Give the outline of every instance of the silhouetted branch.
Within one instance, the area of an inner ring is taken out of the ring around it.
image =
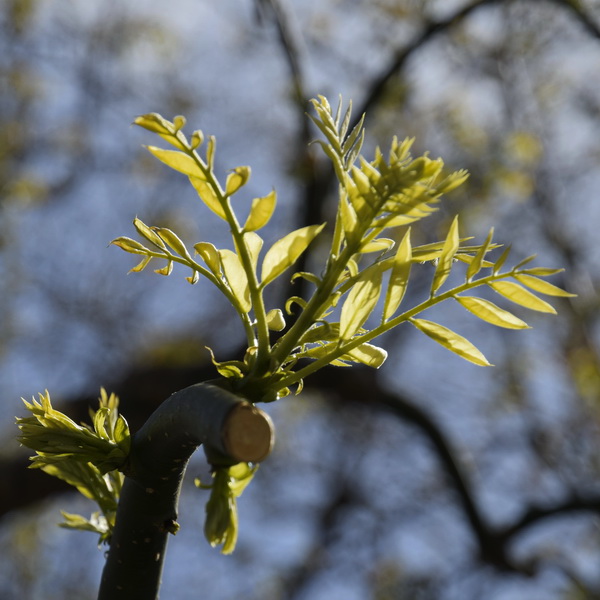
[[[267,18],[270,16],[277,30],[279,42],[285,56],[289,71],[292,83],[295,101],[302,109],[302,116],[306,106],[307,100],[305,93],[303,71],[300,58],[300,43],[295,32],[290,16],[282,4],[281,0],[256,0],[257,12],[263,18]]]
[[[476,0],[442,20],[431,22],[424,29],[414,40],[407,45],[397,49],[388,65],[383,68],[380,73],[373,78],[359,109],[355,114],[352,127],[358,122],[363,113],[373,114],[373,107],[379,102],[385,91],[386,86],[393,77],[397,76],[411,56],[439,34],[460,23],[473,12],[484,6],[503,2],[503,0]],[[600,39],[600,29],[580,3],[567,0],[538,0],[538,2],[553,2],[573,15],[589,34],[596,38]]]
[[[455,491],[477,543],[481,560],[501,570],[520,572],[529,575],[531,571],[531,565],[517,563],[510,558],[509,542],[516,536],[540,520],[573,512],[595,512],[600,515],[600,495],[594,494],[586,497],[573,495],[569,500],[552,505],[528,507],[516,522],[503,528],[492,527],[481,513],[475,500],[475,496],[468,479],[452,447],[443,430],[428,413],[404,396],[384,390],[377,380],[376,374],[372,371],[359,369],[345,370],[343,375],[336,376],[335,368],[328,368],[314,375],[311,383],[346,405],[351,402],[372,406],[384,406],[405,422],[417,426],[431,444],[451,485]]]
[[[273,435],[270,420],[250,403],[215,385],[205,383],[191,386],[174,394],[160,405],[132,440],[132,447],[123,471],[126,475],[118,507],[116,522],[104,570],[98,600],[111,600],[141,598],[148,599],[157,598],[168,537],[177,531],[177,513],[180,488],[189,458],[202,443],[234,463],[240,462],[260,462],[268,455],[272,447]]]

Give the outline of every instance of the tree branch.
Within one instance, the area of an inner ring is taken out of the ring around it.
[[[600,513],[600,496],[592,494],[586,497],[574,495],[568,500],[553,505],[528,507],[517,521],[506,527],[496,529],[488,523],[480,511],[467,477],[443,431],[428,414],[414,403],[399,395],[384,390],[378,382],[374,372],[363,369],[344,370],[343,376],[335,376],[334,366],[315,374],[311,379],[312,384],[317,384],[320,389],[326,389],[329,395],[346,405],[350,402],[386,407],[401,419],[418,427],[432,445],[457,495],[468,522],[477,542],[481,560],[501,570],[531,574],[533,565],[516,563],[510,556],[510,541],[530,526],[544,519],[565,514],[579,511]]]
[[[380,73],[374,77],[362,102],[352,122],[351,129],[357,124],[362,114],[373,114],[372,108],[381,98],[389,81],[400,72],[410,57],[424,45],[438,35],[464,20],[469,15],[476,10],[484,6],[502,2],[506,0],[475,0],[445,19],[429,23],[421,33],[409,44],[397,50],[388,65],[382,69]],[[600,39],[600,29],[580,3],[572,0],[537,0],[544,2],[551,2],[571,13],[591,36]]]
[[[124,600],[134,598],[157,599],[168,535],[177,531],[177,508],[182,479],[189,459],[198,446],[203,444],[233,464],[240,462],[261,462],[269,453],[273,443],[273,432],[271,422],[267,415],[246,401],[215,385],[206,383],[194,385],[174,394],[157,409],[138,433],[133,437],[131,452],[125,470],[126,476],[118,508],[115,527],[102,579],[98,600]]]

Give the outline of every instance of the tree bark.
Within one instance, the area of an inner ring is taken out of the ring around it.
[[[240,462],[261,462],[269,453],[273,444],[273,430],[271,421],[267,415],[243,399],[213,384],[203,383],[194,385],[171,395],[152,415],[132,440],[131,452],[124,472],[126,476],[119,503],[115,526],[101,582],[98,600],[155,600],[158,596],[168,535],[177,531],[177,509],[181,484],[189,458],[202,443],[214,454],[233,464]]]

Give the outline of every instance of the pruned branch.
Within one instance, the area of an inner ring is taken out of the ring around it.
[[[239,397],[215,385],[207,383],[192,386],[174,394],[157,409],[138,433],[133,437],[131,450],[125,470],[126,476],[119,504],[115,526],[98,596],[99,600],[113,600],[137,598],[157,598],[168,536],[177,531],[177,508],[182,479],[189,459],[198,446],[203,444],[232,464],[240,462],[259,462],[269,454],[273,443],[273,432],[270,420],[263,412]]]

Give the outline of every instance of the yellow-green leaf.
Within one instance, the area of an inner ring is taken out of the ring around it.
[[[406,289],[410,272],[412,260],[412,253],[410,237],[410,229],[408,229],[401,242],[394,258],[394,263],[391,272],[385,299],[383,314],[383,320],[386,321],[396,312],[404,296]]]
[[[410,319],[410,322],[429,337],[447,349],[467,360],[479,366],[491,366],[483,354],[470,342],[465,338],[445,327],[436,323],[423,319]]]
[[[158,234],[154,230],[154,229],[148,226],[136,217],[133,222],[134,226],[140,235],[144,237],[154,245],[162,250],[166,250],[165,244]]]
[[[196,252],[201,256],[205,263],[215,275],[219,275],[221,271],[221,261],[219,253],[215,246],[213,244],[206,242],[201,242],[194,245]]]
[[[200,130],[196,130],[192,133],[191,140],[191,144],[190,144],[193,149],[196,149],[200,147],[203,142],[204,138],[204,133]]]
[[[432,296],[439,289],[449,276],[452,266],[454,256],[458,250],[460,244],[458,226],[458,216],[456,216],[452,223],[440,255],[432,283],[431,290]]]
[[[233,252],[229,250],[218,250],[224,274],[234,295],[239,303],[242,311],[248,313],[251,308],[251,304],[249,286],[247,277],[239,257]]]
[[[455,299],[465,308],[479,318],[492,324],[501,327],[511,329],[526,329],[530,327],[523,321],[511,313],[505,310],[500,308],[491,302],[487,300],[475,297],[467,296],[455,296]]]
[[[152,256],[144,256],[140,262],[131,269],[129,269],[129,273],[139,273],[139,272],[144,270],[148,265],[148,263],[152,260]]]
[[[179,151],[167,150],[152,146],[145,147],[157,158],[162,162],[173,169],[189,176],[205,179],[204,173],[198,164],[191,156]]]
[[[145,256],[141,261],[128,272],[141,272],[148,264],[151,260],[153,256]]]
[[[179,127],[165,119],[159,113],[149,113],[136,118],[134,123],[143,128],[156,133],[166,141],[181,150],[186,150],[186,141],[184,135],[178,131]],[[177,122],[178,117],[174,118]],[[178,124],[182,122],[180,120]]]
[[[179,115],[175,116],[173,122],[174,130],[177,131],[181,130],[185,125],[187,121],[184,115]]]
[[[286,300],[285,307],[286,312],[289,316],[293,314],[292,305],[296,304],[301,307],[302,310],[304,310],[307,304],[307,301],[297,296],[292,296]]]
[[[511,246],[507,246],[503,251],[498,259],[494,263],[492,271],[494,275],[499,273],[507,258],[511,250]]]
[[[240,188],[246,184],[250,177],[251,171],[250,166],[241,166],[236,168],[227,176],[226,187],[226,195],[230,196],[236,193]]]
[[[280,275],[296,261],[320,231],[324,228],[325,224],[313,225],[301,228],[288,234],[283,238],[274,243],[265,256],[262,266],[261,278],[263,287],[272,281]]]
[[[381,268],[374,268],[364,273],[364,276],[355,283],[350,292],[342,307],[340,319],[340,339],[345,340],[349,339],[360,329],[376,306],[381,292],[383,271]]]
[[[127,237],[118,237],[109,243],[118,247],[127,252],[135,254],[146,254],[151,251],[137,241]]]
[[[576,297],[576,294],[570,293],[562,289],[557,286],[546,281],[526,274],[518,274],[514,276],[518,281],[537,292],[547,295],[561,297]]]
[[[204,180],[197,177],[190,177],[190,181],[201,199],[207,207],[221,218],[227,220],[225,212],[223,207],[219,201],[218,197],[213,187]]]
[[[358,227],[358,218],[352,205],[344,196],[340,200],[339,209],[343,230],[348,241],[353,243]]]
[[[298,344],[301,345],[308,343],[313,343],[321,341],[331,341],[339,339],[339,323],[330,323],[326,321],[323,321],[318,324],[313,325],[302,337]]]
[[[196,270],[193,270],[193,272],[191,276],[186,277],[186,279],[189,283],[193,285],[197,283],[199,280],[200,273]]]
[[[170,259],[165,267],[158,269],[155,270],[155,273],[166,276],[170,275],[172,271],[173,267],[173,263]]]
[[[361,363],[374,368],[379,368],[386,360],[388,353],[384,349],[368,343],[364,343],[350,351],[341,357],[342,360],[350,360]]]
[[[213,171],[216,148],[216,139],[214,135],[210,135],[207,146],[206,157],[208,166],[211,171]]]
[[[536,311],[553,314],[556,314],[556,310],[548,303],[536,296],[528,290],[516,283],[507,281],[498,281],[487,284],[496,292],[515,303]]]
[[[249,252],[253,267],[255,273],[257,267],[259,255],[263,245],[264,241],[259,235],[254,232],[247,232],[242,234]]]
[[[191,260],[191,256],[190,256],[188,251],[181,239],[172,231],[166,228],[157,228],[156,231],[160,236],[166,244],[167,244],[178,254],[182,257]]]
[[[494,228],[491,228],[486,239],[470,262],[466,274],[466,280],[471,281],[475,275],[477,275],[483,266],[484,265],[485,257],[491,244],[494,232]]]
[[[275,209],[276,203],[276,193],[274,189],[266,196],[253,199],[251,209],[243,229],[247,232],[256,231],[265,226],[269,221]]]
[[[394,245],[394,241],[388,238],[377,238],[372,240],[364,245],[359,249],[359,253],[363,254],[373,252],[383,252],[388,250]]]
[[[281,310],[282,309],[272,309],[266,314],[268,328],[273,331],[281,331],[285,328],[286,324],[285,319]]]
[[[150,131],[158,134],[165,133],[171,133],[174,131],[173,124],[157,113],[149,113],[137,117],[134,121],[135,124]]]
[[[234,360],[230,361],[218,362],[215,357],[213,351],[210,347],[206,346],[205,347],[210,354],[212,362],[221,376],[228,378],[242,378],[248,369],[244,362]]]
[[[563,268],[551,269],[553,268],[534,267],[523,270],[523,273],[545,277],[563,272],[564,270]]]

